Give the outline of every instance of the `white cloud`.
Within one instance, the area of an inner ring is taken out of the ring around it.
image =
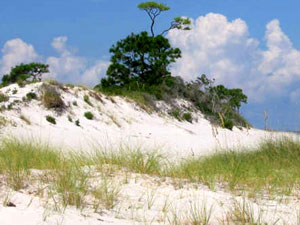
[[[21,63],[26,63],[38,60],[39,58],[38,54],[35,51],[34,47],[31,45],[26,43],[20,39],[13,39],[8,41],[7,41],[1,51],[2,51],[3,56],[0,60],[0,74],[2,75],[8,73],[11,69],[13,67]]]
[[[179,75],[188,80],[194,79],[201,74],[207,74],[210,78],[215,78],[218,83],[222,83],[230,87],[241,87],[249,96],[252,101],[263,101],[267,97],[273,95],[286,95],[290,93],[291,85],[300,78],[300,51],[294,48],[289,38],[282,32],[278,20],[274,20],[267,24],[265,37],[267,46],[266,50],[260,49],[258,41],[250,37],[246,22],[240,19],[229,21],[223,15],[211,13],[200,17],[193,22],[191,31],[185,31],[173,30],[169,32],[168,37],[173,45],[182,49],[182,57],[172,68],[173,75]]]
[[[58,57],[49,57],[46,61],[50,68],[50,77],[54,78],[60,81],[76,83],[83,83],[90,86],[93,86],[99,83],[100,79],[104,76],[109,63],[105,61],[98,61],[93,65],[89,67],[86,58],[77,56],[70,49],[67,45],[68,37],[64,36],[54,38],[52,43],[52,47],[61,55]]]
[[[50,72],[49,77],[56,79],[60,81],[73,81],[78,82],[80,79],[81,74],[85,72],[86,66],[86,59],[82,57],[79,57],[75,55],[70,51],[68,49],[66,43],[67,45],[67,37],[63,36],[54,38],[52,45],[52,46],[60,55],[57,57],[52,56],[47,58],[46,63],[49,64]]]
[[[21,63],[27,63],[35,61],[39,61],[44,63],[49,64],[50,73],[43,76],[47,79],[49,78],[56,79],[61,82],[82,83],[93,86],[99,83],[101,78],[105,75],[107,67],[110,64],[106,61],[98,61],[90,66],[86,58],[75,55],[75,51],[68,46],[67,47],[67,42],[68,38],[65,36],[61,36],[53,39],[51,46],[55,49],[59,56],[50,56],[44,60],[35,51],[34,47],[30,44],[26,43],[20,39],[15,39],[7,41],[4,46],[2,50],[3,55],[0,59],[0,69],[1,75],[9,72],[13,66],[15,66]]]
[[[243,89],[249,97],[251,101],[263,101],[272,97],[288,96],[295,102],[299,95],[300,91],[296,89],[300,84],[300,51],[293,46],[292,42],[282,30],[278,20],[274,20],[267,24],[265,36],[266,49],[259,48],[259,41],[251,37],[246,22],[241,19],[237,19],[230,21],[223,15],[211,13],[192,21],[192,31],[185,31],[173,30],[169,32],[168,37],[171,43],[182,50],[182,56],[172,68],[173,75],[179,75],[188,80],[194,79],[204,73],[218,82],[224,84],[229,87],[239,87]],[[93,64],[86,58],[82,57],[76,55],[74,50],[67,45],[68,38],[64,35],[53,39],[52,46],[58,54],[58,56],[50,56],[44,60],[36,52],[33,46],[19,39],[14,39],[6,42],[2,49],[2,58],[0,58],[0,70],[1,74],[7,73],[14,66],[21,63],[26,63],[39,60],[50,65],[50,73],[48,76],[64,82],[80,83],[84,83],[92,86],[98,83],[104,75],[109,64],[107,61],[98,61]]]
[[[107,68],[108,68],[109,64],[109,62],[103,61],[98,61],[95,65],[85,71],[81,77],[81,82],[90,86],[92,86],[96,84],[105,76]]]

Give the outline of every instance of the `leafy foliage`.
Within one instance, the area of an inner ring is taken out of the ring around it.
[[[18,65],[11,69],[10,73],[2,77],[2,86],[5,86],[14,83],[22,83],[30,79],[33,81],[41,81],[41,78],[44,73],[48,73],[49,71],[49,65],[47,65],[39,63],[33,63],[35,62],[27,64],[22,64]]]
[[[112,86],[126,87],[145,85],[156,85],[162,82],[165,78],[170,76],[170,72],[168,70],[168,66],[178,58],[181,56],[181,51],[177,48],[172,48],[168,40],[162,36],[150,37],[146,31],[139,34],[132,34],[126,38],[120,41],[109,50],[113,55],[111,58],[111,64],[107,71],[107,78],[103,78],[101,81],[101,86],[105,87]]]
[[[49,123],[56,124],[56,121],[54,117],[48,115],[47,117],[46,115],[46,119]]]
[[[3,102],[7,102],[9,99],[10,98],[6,95],[0,92],[0,103]]]
[[[84,115],[88,120],[92,120],[94,117],[94,115],[90,112],[85,112]]]
[[[154,1],[150,1],[148,2],[144,2],[139,4],[138,7],[139,9],[144,11],[147,13],[151,20],[151,28],[150,26],[152,36],[154,37],[155,35],[154,31],[154,27],[156,20],[156,19],[161,13],[161,12],[170,10],[170,7],[164,4],[155,2]],[[169,30],[174,29],[190,30],[190,28],[189,26],[191,23],[190,19],[186,18],[179,17],[175,17],[173,21],[171,23],[170,27],[162,32],[160,35],[163,35],[169,31]]]
[[[30,92],[26,94],[26,97],[28,101],[32,100],[33,99],[37,99],[37,97],[36,93],[32,92]]]

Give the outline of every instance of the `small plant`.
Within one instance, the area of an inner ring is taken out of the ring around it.
[[[14,103],[10,103],[7,107],[8,110],[11,110],[13,107]]]
[[[211,218],[213,209],[213,207],[207,208],[206,203],[205,201],[202,205],[203,206],[199,206],[199,205],[195,203],[196,204],[191,204],[190,214],[189,218],[191,222],[191,224],[200,225],[209,225],[210,223]]]
[[[74,106],[78,106],[77,101],[73,101],[72,103]]]
[[[49,123],[56,124],[56,121],[54,117],[48,115],[47,117],[46,115],[46,119]]]
[[[37,95],[33,92],[30,92],[26,94],[26,97],[28,101],[32,100],[33,99],[37,99]]]
[[[84,115],[88,120],[92,120],[94,117],[94,115],[90,112],[85,112]]]
[[[88,95],[85,95],[84,98],[84,100],[88,105],[93,106],[93,104],[91,103]]]
[[[180,114],[180,110],[177,108],[173,109],[171,109],[173,110],[169,112],[170,115],[180,121],[181,121]]]
[[[48,109],[54,109],[57,111],[62,111],[65,107],[65,105],[60,95],[54,86],[43,84],[42,89],[42,102],[44,106]]]
[[[73,122],[72,118],[69,114],[68,116],[68,120],[69,122]]]
[[[5,117],[1,116],[0,117],[0,127],[2,127],[6,126],[9,122],[8,121]]]
[[[13,95],[14,93],[14,95],[19,91],[16,89],[15,88],[12,92]]]
[[[185,113],[182,115],[182,119],[187,121],[191,123],[192,123],[192,117],[191,113]]]
[[[31,125],[31,124],[30,120],[23,115],[20,115],[20,119],[22,119],[27,125]]]
[[[80,126],[80,122],[79,119],[75,121],[76,126]]]
[[[66,84],[66,87],[73,88],[74,88],[74,85],[72,84]]]
[[[106,209],[111,209],[115,207],[117,203],[117,199],[120,192],[119,188],[114,184],[112,180],[107,180],[106,178],[101,182],[100,187],[91,192],[95,198],[101,201]]]
[[[2,93],[0,93],[0,102],[7,102],[9,99],[9,97]]]

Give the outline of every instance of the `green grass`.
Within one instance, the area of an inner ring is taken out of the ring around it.
[[[255,191],[264,189],[270,191],[276,191],[281,190],[286,193],[290,191],[295,187],[299,187],[300,181],[300,143],[287,139],[282,139],[275,141],[266,141],[256,148],[241,152],[230,151],[196,159],[188,159],[169,169],[168,174],[174,177],[179,177],[206,184],[212,187],[217,183],[226,183],[231,190],[244,188]]]
[[[52,169],[58,167],[61,161],[61,157],[60,153],[52,149],[47,146],[43,146],[39,144],[31,142],[30,141],[26,142],[14,139],[5,139],[1,141],[0,150],[0,173],[8,175],[6,181],[13,189],[17,190],[23,188],[31,169],[41,169],[39,170]]]
[[[164,169],[167,165],[164,162],[164,156],[154,151],[145,153],[138,149],[136,150],[122,150],[117,153],[110,152],[96,151],[95,155],[93,156],[94,164],[100,166],[108,164],[109,165],[115,165],[120,169],[125,168],[133,172],[144,174],[159,175],[164,175]]]
[[[155,151],[145,152],[138,150],[131,150],[125,149],[118,152],[96,150],[93,154],[81,153],[64,153],[35,141],[25,141],[11,138],[0,140],[0,173],[7,185],[16,190],[24,188],[31,178],[31,169],[37,169],[43,171],[43,175],[39,178],[42,183],[48,184],[54,192],[59,194],[63,205],[73,205],[80,209],[86,206],[86,196],[92,196],[107,209],[113,208],[116,204],[119,191],[109,177],[114,171],[125,170],[126,171],[163,177],[172,177],[178,180],[184,179],[188,181],[202,183],[212,187],[217,184],[221,184],[225,189],[235,191],[241,190],[256,193],[260,191],[267,191],[289,195],[291,191],[299,188],[300,180],[300,142],[283,139],[275,141],[267,141],[251,151],[237,152],[229,151],[205,157],[182,160],[178,163],[169,163],[167,158]],[[90,188],[91,168],[100,172],[103,182],[98,187]],[[193,220],[204,220],[208,224],[210,212],[205,209],[201,214],[192,214]]]

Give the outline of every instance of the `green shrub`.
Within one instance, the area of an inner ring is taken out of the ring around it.
[[[182,115],[182,119],[187,121],[191,123],[192,123],[192,117],[191,113],[185,113]]]
[[[0,93],[0,102],[7,102],[9,99],[10,98],[6,95],[2,93]]]
[[[88,95],[85,95],[84,98],[84,100],[88,105],[93,106],[93,104],[91,103]]]
[[[42,89],[42,102],[44,106],[48,109],[54,109],[57,111],[63,111],[65,107],[65,105],[60,95],[54,86],[47,85],[43,84]]]
[[[73,101],[72,103],[74,106],[78,106],[77,101]]]
[[[56,124],[56,121],[54,117],[53,119],[53,117],[48,115],[47,117],[46,115],[46,119],[49,123]]]
[[[92,120],[94,116],[91,112],[85,112],[84,115],[88,120]]]
[[[11,110],[13,108],[14,104],[15,103],[10,103],[7,107],[8,110]]]
[[[29,101],[33,99],[37,99],[37,95],[33,92],[30,92],[26,94],[27,101],[28,99]]]
[[[72,118],[69,114],[68,116],[68,120],[69,122],[73,122]]]
[[[75,125],[78,126],[80,126],[80,120],[79,119],[75,121]]]
[[[13,95],[14,93],[14,95],[19,91],[16,89],[15,88],[12,92]]]
[[[180,109],[176,108],[174,110],[173,108],[171,112],[169,112],[170,115],[180,121],[181,121],[180,114],[181,116]]]

